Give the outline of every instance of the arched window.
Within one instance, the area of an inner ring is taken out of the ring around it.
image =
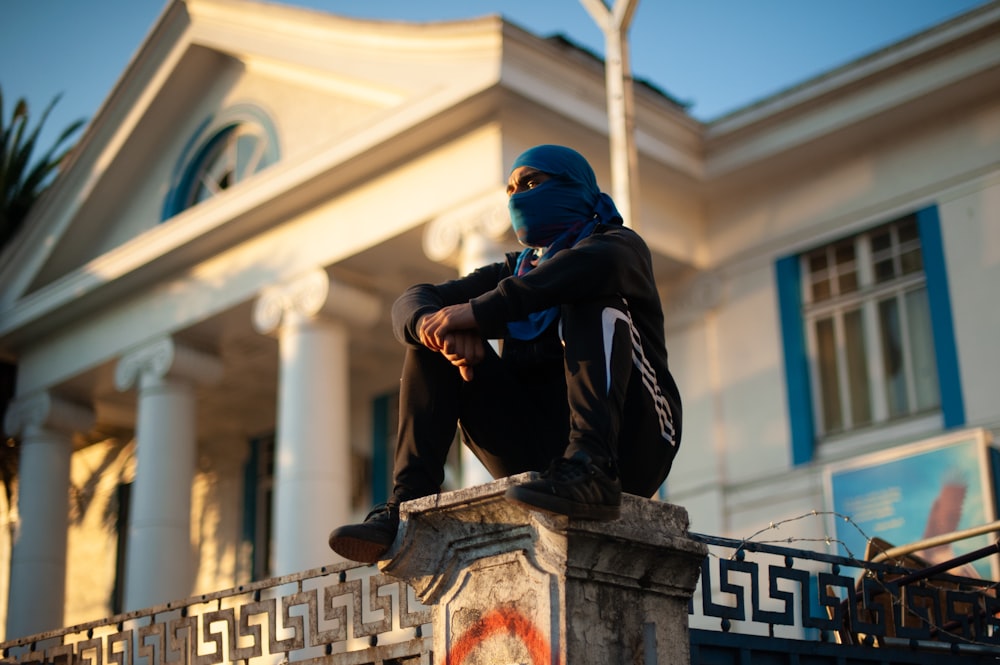
[[[244,104],[233,107],[206,121],[190,140],[179,161],[164,206],[162,219],[167,219],[226,190],[277,161],[279,154],[276,132],[268,116],[256,106]]]

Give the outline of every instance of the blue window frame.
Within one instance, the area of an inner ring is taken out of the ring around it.
[[[828,435],[911,415],[929,407],[940,410],[945,429],[966,423],[938,208],[930,207],[872,230],[808,252],[781,257],[775,265],[793,464],[798,465],[814,459],[816,442]],[[900,322],[901,312],[909,312],[909,333]],[[903,354],[897,342],[904,341],[910,354]]]
[[[242,103],[205,120],[187,143],[172,177],[170,189],[164,203],[162,219],[167,219],[214,196],[278,161],[280,154],[276,132],[270,118],[259,107]]]

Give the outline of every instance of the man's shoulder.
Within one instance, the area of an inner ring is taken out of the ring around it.
[[[619,242],[625,242],[634,243],[638,245],[645,245],[643,238],[632,228],[619,224],[599,224],[595,229],[593,237],[599,240],[611,240]]]

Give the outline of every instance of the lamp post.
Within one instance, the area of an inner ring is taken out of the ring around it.
[[[638,180],[637,173],[638,161],[634,135],[634,102],[629,60],[627,33],[639,0],[614,0],[612,7],[608,7],[603,0],[580,0],[583,5],[601,29],[605,37],[605,59],[607,110],[609,121],[610,155],[613,197],[626,225],[638,229]]]

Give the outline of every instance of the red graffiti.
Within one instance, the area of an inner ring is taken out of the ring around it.
[[[551,649],[546,639],[531,621],[512,608],[498,608],[487,613],[461,636],[449,651],[447,661],[448,665],[461,665],[477,646],[489,638],[498,634],[508,634],[519,639],[527,649],[532,665],[558,665],[558,658],[551,655]]]

